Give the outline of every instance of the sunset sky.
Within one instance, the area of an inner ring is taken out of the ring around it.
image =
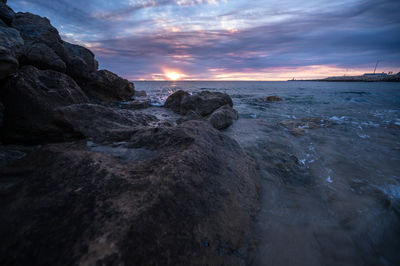
[[[291,0],[123,0],[9,0],[8,4],[16,11],[28,11],[49,18],[65,40],[86,46],[95,53],[101,67],[115,72],[131,80],[148,79],[229,80],[278,80],[316,78],[338,75],[348,75],[372,72],[377,59],[381,61],[378,67],[378,72],[387,71],[400,72],[400,0],[309,0],[305,1]]]

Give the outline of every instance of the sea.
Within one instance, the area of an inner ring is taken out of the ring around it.
[[[232,97],[235,109],[239,112],[239,119],[229,128],[223,132],[235,139],[256,162],[261,178],[262,192],[260,210],[255,219],[256,244],[250,257],[251,265],[400,265],[400,83],[316,82],[209,82],[175,81],[166,82],[148,81],[136,81],[136,90],[145,90],[151,99],[154,106],[162,106],[168,96],[179,89],[194,93],[207,90],[227,93]],[[267,96],[279,96],[283,101],[266,101]]]

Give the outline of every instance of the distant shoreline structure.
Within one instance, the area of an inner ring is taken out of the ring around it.
[[[321,79],[296,80],[295,78],[287,81],[315,81],[336,82],[400,82],[400,72],[396,74],[386,73],[382,72],[384,73],[366,73],[362,75],[358,76],[337,76]]]

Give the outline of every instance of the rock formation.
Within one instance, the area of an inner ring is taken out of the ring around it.
[[[232,100],[228,95],[208,92],[191,95],[181,91],[181,96],[168,100],[172,109],[188,118],[177,126],[144,112],[129,110],[133,106],[147,107],[148,99],[133,100],[134,88],[132,83],[106,70],[99,70],[94,54],[86,48],[64,42],[48,19],[28,13],[15,13],[5,5],[5,0],[0,1],[0,138],[0,203],[0,265],[245,265],[248,261],[248,251],[253,247],[252,224],[258,201],[258,180],[254,163],[236,142],[211,126],[222,129],[230,125],[238,114],[231,108]]]

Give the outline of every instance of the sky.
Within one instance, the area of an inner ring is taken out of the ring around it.
[[[321,78],[329,76],[354,75],[373,71],[375,64],[379,59],[378,72],[400,72],[400,0],[197,0],[16,0],[9,0],[8,4],[16,11],[33,13],[49,18],[64,40],[85,46],[94,52],[101,68],[110,70],[130,80],[155,80],[172,79],[195,80],[276,80]]]

